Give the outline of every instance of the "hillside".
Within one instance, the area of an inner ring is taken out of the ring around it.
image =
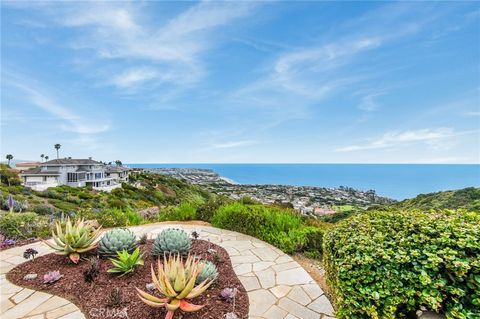
[[[401,201],[392,205],[393,207],[397,207],[403,209],[419,209],[423,210],[434,209],[465,209],[469,211],[473,211],[480,212],[480,188],[469,187],[463,189],[438,192],[426,194],[421,194],[414,198]]]
[[[8,210],[7,195],[12,194],[14,201],[14,211],[32,211],[42,215],[58,214],[62,213],[70,215],[82,211],[98,211],[116,208],[122,210],[131,210],[136,211],[155,206],[161,207],[170,206],[175,206],[181,203],[186,202],[199,205],[208,200],[211,196],[208,192],[199,187],[181,181],[176,179],[155,174],[143,173],[131,173],[130,184],[123,184],[121,188],[114,190],[110,193],[95,191],[88,188],[74,188],[66,186],[53,187],[40,192],[21,186],[16,176],[16,172],[2,165],[0,173],[2,180],[0,184],[1,210]]]

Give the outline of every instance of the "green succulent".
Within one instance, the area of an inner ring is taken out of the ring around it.
[[[117,252],[124,250],[131,252],[135,249],[136,245],[136,235],[130,230],[122,228],[111,230],[104,235],[100,241],[97,251],[100,255],[109,256],[116,256]]]
[[[138,246],[131,254],[125,250],[117,252],[117,258],[111,258],[110,260],[114,266],[114,267],[107,270],[107,272],[112,273],[117,273],[121,274],[120,277],[129,273],[133,272],[136,266],[144,266],[143,254],[141,254]]]
[[[184,255],[188,254],[191,247],[191,240],[189,236],[186,232],[181,229],[168,228],[164,230],[156,237],[152,251],[152,255],[157,256],[162,256],[167,253],[178,253]]]
[[[206,280],[207,278],[210,282],[211,281],[215,280],[218,275],[218,273],[216,265],[209,261],[203,262],[205,261],[201,261],[200,265],[204,266],[202,267],[200,272],[196,279],[196,284],[198,284]]]

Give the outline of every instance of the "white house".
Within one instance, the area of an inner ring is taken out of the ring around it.
[[[77,187],[90,186],[94,189],[108,192],[116,188],[121,187],[121,182],[128,181],[128,168],[122,167],[115,168],[115,173],[112,175],[112,167],[91,159],[76,159],[66,158],[64,159],[57,159],[48,161],[40,164],[40,166],[23,172],[19,174],[23,181],[23,185],[39,191],[55,186],[66,185],[73,187]]]

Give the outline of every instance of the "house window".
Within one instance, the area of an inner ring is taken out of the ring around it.
[[[101,179],[102,177],[102,173],[95,173],[95,179]]]
[[[47,181],[47,177],[45,175],[43,178],[44,183],[45,182]]]
[[[87,174],[83,173],[79,173],[78,175],[78,179],[81,180],[85,180],[85,175]]]
[[[78,181],[77,176],[77,174],[75,173],[67,173],[67,182],[76,182]]]

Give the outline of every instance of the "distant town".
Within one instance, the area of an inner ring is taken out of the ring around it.
[[[373,204],[381,204],[393,202],[394,200],[376,195],[374,190],[364,191],[342,186],[335,188],[314,187],[304,186],[274,185],[260,185],[238,184],[226,178],[221,176],[212,170],[206,169],[178,168],[157,168],[143,170],[177,178],[193,184],[202,185],[210,191],[219,195],[227,196],[233,199],[239,199],[244,197],[248,197],[265,204],[281,204],[286,206],[290,206],[302,214],[309,215],[320,216],[333,214],[344,210],[348,210],[354,207],[367,207]]]

